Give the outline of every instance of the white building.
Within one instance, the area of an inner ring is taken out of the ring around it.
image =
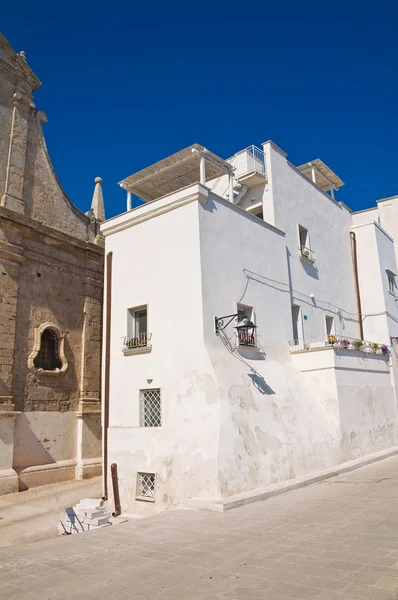
[[[253,146],[225,161],[196,144],[120,182],[128,197],[128,212],[105,222],[101,228],[106,240],[106,308],[104,341],[104,408],[105,474],[111,462],[117,464],[122,511],[147,512],[201,502],[205,506],[217,499],[248,493],[273,483],[297,478],[397,444],[397,411],[392,368],[394,353],[387,351],[392,336],[398,336],[398,314],[395,279],[397,267],[393,241],[374,211],[355,214],[332,196],[343,183],[320,159],[296,168],[273,142],[266,142],[261,150]],[[256,327],[237,334],[236,324],[245,315]],[[131,193],[146,201],[131,211]]]

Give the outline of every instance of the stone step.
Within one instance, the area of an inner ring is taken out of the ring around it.
[[[105,513],[102,517],[93,519],[83,518],[83,523],[85,524],[99,526],[107,524],[111,515],[111,513]]]

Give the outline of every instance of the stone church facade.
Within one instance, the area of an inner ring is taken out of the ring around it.
[[[105,219],[100,177],[96,179],[91,209],[84,215],[69,201],[58,180],[48,154],[42,130],[47,115],[36,109],[31,95],[41,84],[28,65],[24,52],[17,54],[0,33],[0,495],[37,485],[97,475],[101,472],[100,368],[101,360],[101,324],[103,285],[103,241],[98,224]]]

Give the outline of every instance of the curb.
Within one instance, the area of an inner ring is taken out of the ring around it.
[[[190,498],[184,506],[188,509],[207,510],[221,512],[225,512],[229,510],[255,502],[264,500],[316,483],[323,481],[329,478],[349,472],[396,455],[398,454],[398,447],[392,447],[392,448],[350,461],[346,462],[334,467],[308,475],[262,488],[245,492],[225,498]]]

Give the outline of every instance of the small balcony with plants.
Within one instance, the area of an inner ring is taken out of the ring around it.
[[[130,336],[126,336],[122,338],[122,349],[124,356],[129,355],[147,353],[151,351],[152,347],[151,343],[152,333],[145,332],[131,337]]]
[[[387,345],[380,343],[367,341],[354,338],[344,337],[338,337],[333,334],[328,336],[326,340],[309,341],[303,342],[305,341],[294,340],[289,342],[291,354],[316,350],[331,348],[335,350],[343,350],[361,352],[368,354],[377,354],[385,356],[388,356],[392,353]]]
[[[392,367],[390,357],[391,352],[388,346],[382,343],[374,342],[346,337],[338,337],[334,334],[329,334],[326,339],[310,342],[291,344],[290,350],[292,363],[302,374],[306,379],[320,385],[326,395],[330,398],[334,397],[336,401],[346,402],[347,398],[350,394],[350,389],[355,390],[361,397],[375,386],[391,386],[390,376]]]

